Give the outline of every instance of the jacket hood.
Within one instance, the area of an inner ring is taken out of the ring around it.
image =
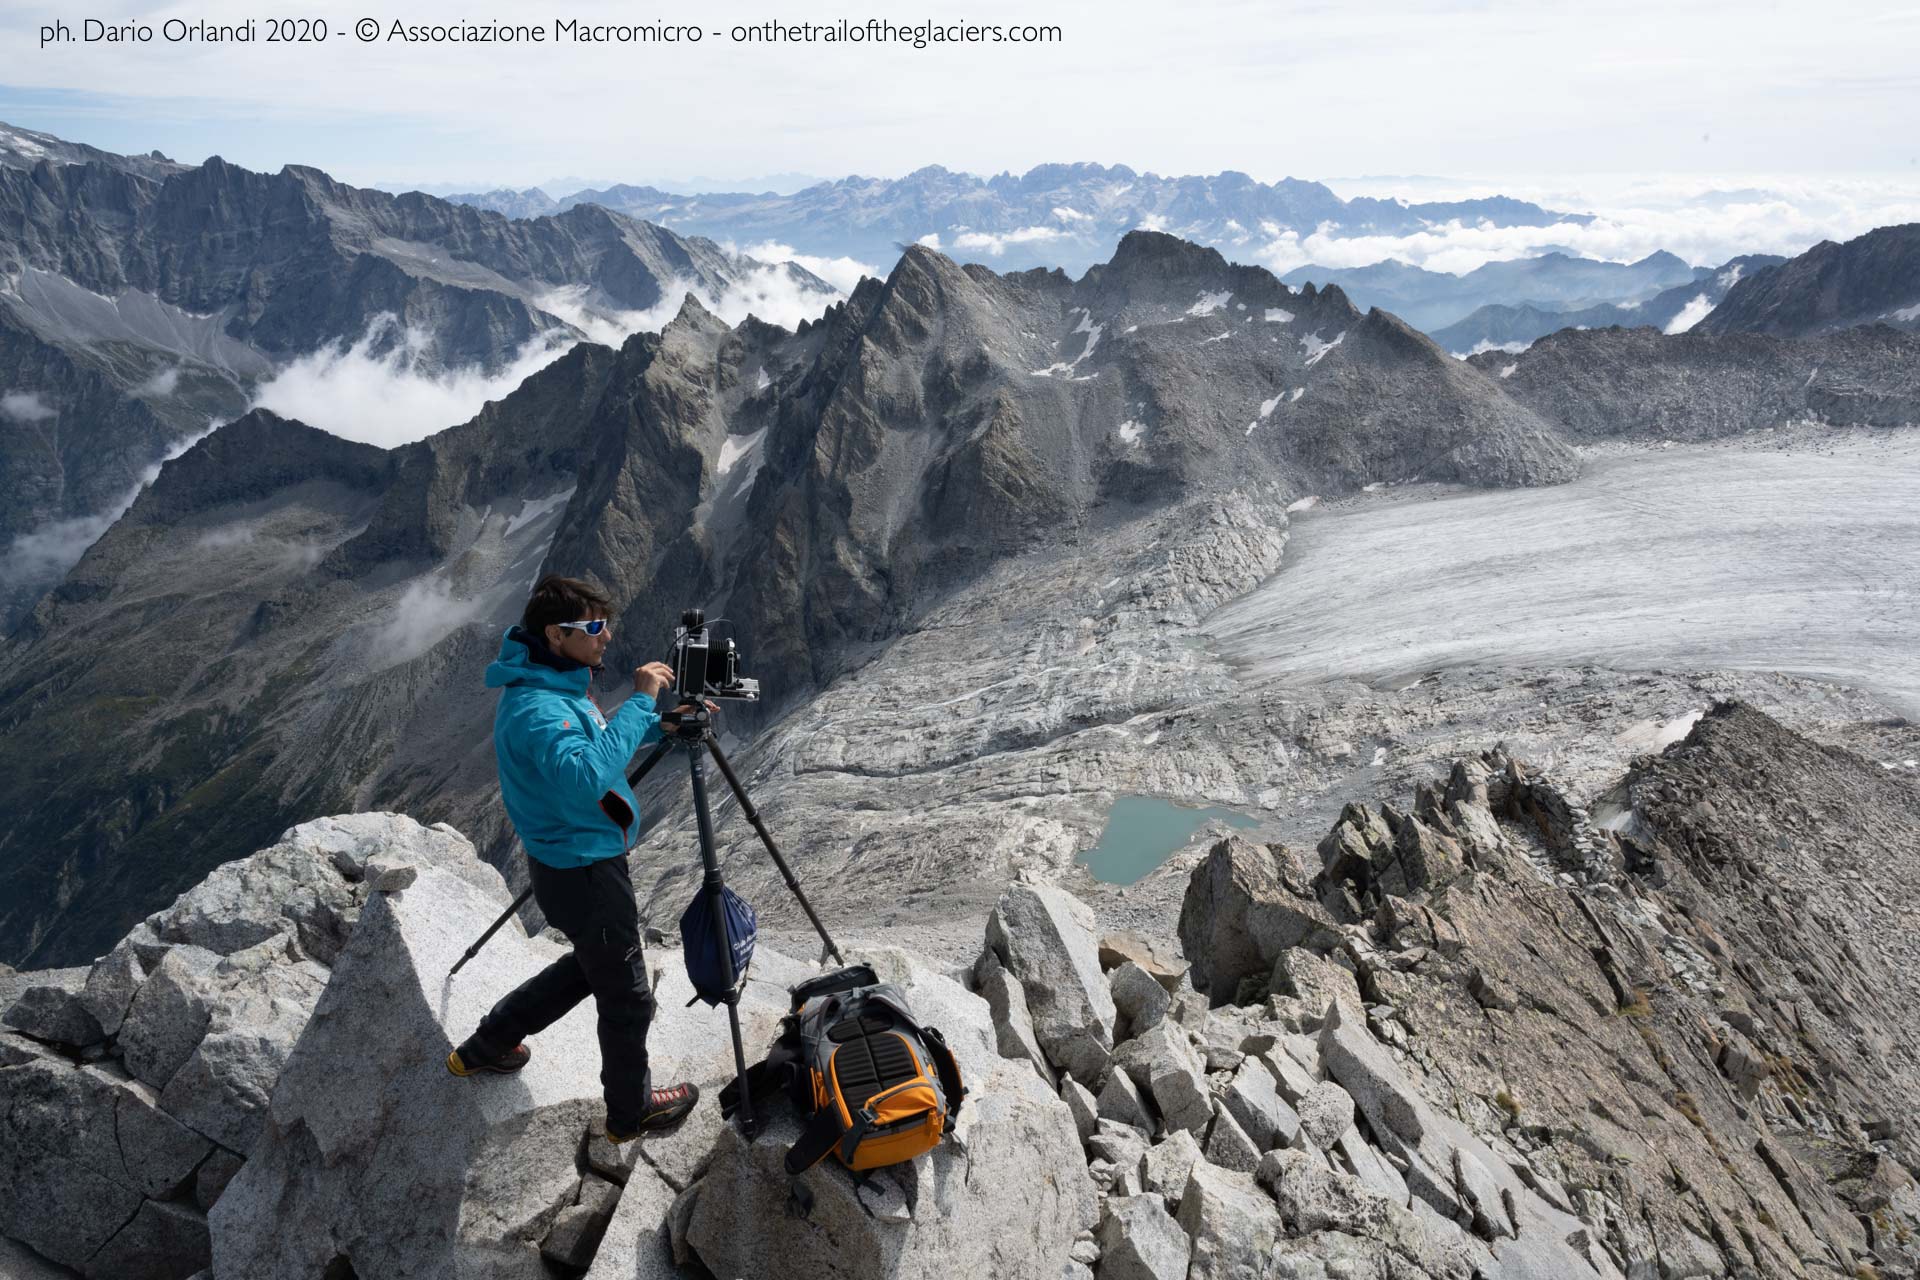
[[[543,641],[516,625],[504,632],[499,657],[485,671],[485,687],[528,686],[575,694],[585,694],[590,686],[592,672],[590,668],[553,653]]]

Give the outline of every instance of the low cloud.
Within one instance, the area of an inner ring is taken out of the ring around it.
[[[1009,245],[1052,241],[1068,237],[1071,233],[1060,228],[1035,225],[1004,233],[968,231],[956,236],[953,243],[956,250],[981,250],[992,256],[1001,256]]]
[[[740,250],[744,255],[769,264],[787,262],[794,263],[824,280],[844,295],[850,293],[863,277],[883,277],[884,273],[876,266],[848,257],[829,258],[798,253],[792,246],[770,240]],[[818,295],[810,295],[816,300],[809,303],[813,310],[805,318],[816,318],[833,299],[818,299]],[[937,250],[940,246],[938,234],[923,238],[921,242]]]
[[[488,603],[483,599],[454,599],[449,583],[436,575],[431,575],[408,585],[385,622],[373,636],[375,664],[382,668],[407,662],[421,655],[482,613]]]
[[[50,587],[78,563],[88,549],[132,506],[142,490],[156,479],[164,463],[180,456],[219,425],[217,420],[198,433],[177,443],[161,460],[144,469],[138,482],[104,512],[50,522],[28,533],[17,536],[4,555],[0,555],[0,584],[9,588]],[[8,397],[0,399],[0,410],[5,410]]]
[[[1677,334],[1686,332],[1695,326],[1711,312],[1716,304],[1704,293],[1695,296],[1673,318],[1663,331],[1667,334]]]
[[[176,367],[160,370],[132,389],[132,395],[156,398],[165,398],[173,395],[179,382],[180,370]]]
[[[558,328],[530,339],[497,373],[474,366],[444,370],[431,365],[432,335],[385,312],[375,317],[357,340],[327,346],[292,361],[258,389],[253,404],[346,438],[388,448],[415,441],[473,418],[487,401],[503,399],[533,374],[576,345],[574,336]],[[617,348],[635,333],[659,331],[678,314],[689,292],[730,325],[752,316],[790,328],[818,316],[842,295],[808,288],[780,265],[754,267],[717,298],[697,283],[675,278],[662,283],[661,301],[650,309],[628,310],[603,306],[586,286],[566,286],[537,297],[533,304],[598,343]],[[849,259],[820,259],[796,254],[791,259],[831,282],[871,270]]]
[[[1910,183],[1838,179],[1828,182],[1778,178],[1685,180],[1661,177],[1623,179],[1604,176],[1587,182],[1509,180],[1470,184],[1436,181],[1410,189],[1403,180],[1390,192],[1335,182],[1341,196],[1393,194],[1412,201],[1473,199],[1499,194],[1533,201],[1546,208],[1593,214],[1590,224],[1562,221],[1539,227],[1504,227],[1456,220],[1404,235],[1349,235],[1330,222],[1305,235],[1263,224],[1266,242],[1253,250],[1260,262],[1279,273],[1302,266],[1359,267],[1393,259],[1435,271],[1463,274],[1489,262],[1536,256],[1554,249],[1597,260],[1631,262],[1663,249],[1696,266],[1715,266],[1744,253],[1768,253],[1794,257],[1822,240],[1845,241],[1877,227],[1920,221],[1920,186]]]
[[[424,330],[402,326],[391,312],[376,316],[356,342],[321,349],[295,360],[258,388],[253,404],[352,440],[389,448],[416,440],[472,418],[486,401],[501,399],[575,342],[559,330],[530,340],[500,372],[490,374],[478,367],[435,371],[426,364],[431,339]]]
[[[57,416],[57,411],[45,403],[38,393],[10,391],[0,395],[0,418],[25,424],[29,424],[50,419]]]

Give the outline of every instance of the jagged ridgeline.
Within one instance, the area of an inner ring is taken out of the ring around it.
[[[215,157],[189,168],[158,157],[124,157],[0,128],[0,437],[0,549],[57,522],[96,519],[121,508],[145,471],[208,427],[246,411],[260,386],[300,359],[354,342],[369,359],[397,359],[423,375],[456,369],[501,374],[533,351],[577,340],[598,321],[674,303],[686,288],[716,299],[748,278],[829,297],[831,286],[790,263],[769,267],[701,240],[589,204],[543,219],[516,220],[413,192],[402,196],[344,185],[313,167],[289,166],[274,174],[252,172]],[[10,622],[48,582],[16,565],[0,573],[0,617]]]
[[[1265,480],[1305,494],[1420,476],[1476,484],[1552,483],[1574,475],[1574,458],[1545,422],[1386,313],[1357,314],[1338,290],[1295,290],[1167,235],[1136,233],[1077,283],[1054,271],[1000,276],[920,248],[797,333],[750,320],[731,329],[691,299],[667,328],[612,349],[582,344],[461,426],[391,452],[351,443],[259,411],[226,425],[172,464],[8,641],[0,693],[0,803],[15,819],[0,837],[0,861],[18,888],[0,914],[9,959],[88,958],[152,907],[306,815],[377,805],[461,822],[495,859],[504,856],[480,672],[543,568],[593,575],[623,601],[614,666],[658,656],[683,606],[732,619],[754,670],[779,702],[828,680],[996,557],[1081,534],[1191,495]]]
[[[1253,493],[1279,526],[1292,499],[1418,479],[1477,485],[1554,484],[1578,472],[1570,440],[1632,435],[1715,436],[1806,413],[1872,423],[1920,419],[1920,338],[1876,326],[1805,340],[1602,331],[1563,334],[1516,362],[1458,361],[1387,312],[1358,313],[1338,288],[1298,290],[1168,235],[1136,231],[1079,281],[1047,270],[1001,275],[915,246],[890,273],[793,332],[753,320],[730,327],[690,300],[664,331],[609,348],[582,344],[466,423],[391,452],[350,443],[262,412],[231,422],[176,461],[29,616],[0,655],[0,803],[15,820],[0,835],[0,867],[19,889],[0,908],[0,955],[37,964],[86,959],[216,864],[271,842],[292,821],[373,806],[456,823],[499,866],[512,848],[495,797],[484,666],[542,570],[594,575],[623,603],[610,664],[615,671],[660,655],[684,606],[729,619],[775,714],[870,658],[992,567],[1043,548],[1105,556],[1115,529],[1142,528],[1136,543],[1174,550],[1187,533],[1166,517],[1214,494]],[[1660,403],[1658,425],[1630,406]]]

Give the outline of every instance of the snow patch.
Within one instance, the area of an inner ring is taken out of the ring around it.
[[[1510,378],[1517,370],[1517,362],[1504,365],[1498,372],[1497,376],[1502,379]]]
[[[1221,333],[1202,340],[1198,345],[1205,345],[1232,337],[1232,331],[1228,330]]]
[[[1638,721],[1614,735],[1614,741],[1620,746],[1636,752],[1655,752],[1683,739],[1704,714],[1703,707],[1662,722],[1654,718]]]
[[[1294,313],[1281,308],[1267,308],[1264,314],[1265,321],[1271,323],[1287,323],[1295,319]]]
[[[1504,343],[1496,343],[1488,339],[1482,339],[1465,353],[1452,353],[1457,360],[1491,351],[1496,351],[1512,354],[1524,353],[1532,345],[1531,341],[1512,341]]]
[[[1304,386],[1295,388],[1288,396],[1289,403],[1296,402],[1304,395],[1305,390]]]
[[[524,502],[519,512],[509,519],[501,534],[503,538],[510,537],[517,531],[567,503],[575,492],[575,488],[571,486],[546,497]]]
[[[1131,419],[1121,423],[1118,429],[1118,434],[1121,440],[1130,445],[1138,443],[1145,431],[1145,426],[1141,422]]]
[[[1319,362],[1326,354],[1343,341],[1346,331],[1342,330],[1331,342],[1323,341],[1317,331],[1300,339],[1301,345],[1306,354],[1305,364],[1308,368]]]
[[[1887,313],[1881,318],[1904,322],[1920,321],[1920,302],[1915,305]]]
[[[1069,207],[1054,207],[1051,212],[1055,217],[1064,221],[1076,221],[1089,222],[1093,220],[1091,215],[1077,211]]]
[[[729,473],[737,462],[757,446],[765,434],[766,428],[765,427],[745,437],[729,436],[722,443],[717,466],[718,474],[723,476]]]
[[[1296,513],[1312,509],[1320,503],[1319,495],[1311,495],[1297,500],[1288,505],[1285,510],[1290,514]]]
[[[1285,393],[1279,393],[1274,396],[1262,402],[1260,407],[1259,416],[1263,420],[1270,415],[1273,410],[1285,397]]]
[[[754,390],[756,394],[771,386],[771,379],[763,365],[757,372]]]
[[[1228,291],[1213,293],[1202,292],[1198,296],[1198,300],[1188,308],[1185,314],[1193,316],[1204,316],[1225,306],[1231,299],[1232,294]]]

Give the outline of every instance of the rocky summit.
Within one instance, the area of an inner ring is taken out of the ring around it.
[[[512,922],[455,977],[450,966],[509,901],[504,882],[457,832],[377,812],[313,821],[212,874],[86,969],[8,975],[0,1053],[0,1230],[24,1247],[22,1273],[252,1280],[387,1275],[678,1277],[753,1275],[1238,1278],[1847,1277],[1912,1275],[1920,1259],[1913,1096],[1920,791],[1872,762],[1797,734],[1741,702],[1724,702],[1585,797],[1499,743],[1459,758],[1406,795],[1350,804],[1314,844],[1213,839],[1180,877],[1158,925],[1116,931],[1089,902],[1035,875],[1005,884],[959,966],[840,931],[849,957],[875,965],[952,1044],[969,1090],[952,1142],[857,1182],[829,1162],[790,1182],[779,1163],[800,1122],[779,1100],[753,1143],[721,1121],[711,1098],[733,1073],[723,1015],[692,1007],[672,938],[656,934],[649,955],[660,1007],[648,1044],[658,1070],[697,1080],[709,1097],[679,1129],[618,1149],[601,1140],[591,1009],[578,1009],[531,1042],[533,1062],[517,1076],[454,1079],[441,1060],[491,1002],[559,952]],[[819,971],[761,940],[740,1008],[750,1054],[775,1035],[792,984]]]

